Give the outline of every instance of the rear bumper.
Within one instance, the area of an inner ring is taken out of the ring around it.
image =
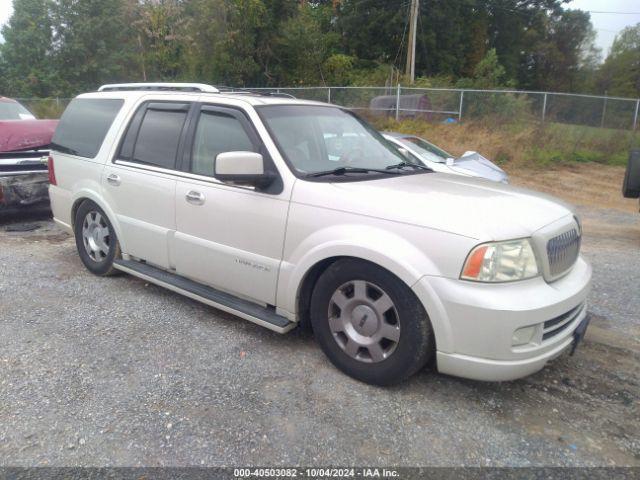
[[[540,277],[525,281],[506,284],[481,284],[437,277],[424,277],[413,288],[429,313],[436,336],[438,370],[443,373],[482,381],[502,381],[520,378],[540,370],[546,363],[562,354],[573,343],[573,333],[587,314],[586,298],[590,289],[592,270],[580,256],[572,270],[564,277],[549,284]],[[529,331],[524,341],[515,332]]]

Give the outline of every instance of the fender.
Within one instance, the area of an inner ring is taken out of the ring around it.
[[[285,257],[281,265],[277,293],[277,307],[297,316],[297,300],[303,280],[314,265],[326,259],[344,256],[358,258],[372,262],[389,271],[411,288],[423,275],[440,275],[439,270],[426,254],[405,238],[391,231],[367,225],[342,225],[331,226],[314,232],[296,246],[295,250]]]

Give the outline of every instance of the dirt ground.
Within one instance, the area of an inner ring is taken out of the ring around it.
[[[575,204],[584,221],[584,254],[595,269],[589,309],[593,319],[585,340],[573,357],[564,355],[538,373],[516,382],[484,383],[448,377],[428,369],[393,389],[368,386],[344,376],[328,362],[309,334],[298,331],[282,336],[127,275],[103,279],[90,275],[80,263],[73,240],[46,218],[8,218],[0,223],[0,465],[159,466],[243,465],[552,466],[640,466],[640,292],[640,216],[637,202],[620,199],[621,168],[586,165],[557,171],[509,171],[514,184],[545,191]],[[38,228],[30,232],[7,231],[26,221]]]
[[[638,199],[624,199],[621,193],[625,170],[623,167],[603,165],[594,163],[586,164],[568,164],[557,168],[536,170],[504,167],[510,177],[512,184],[551,194],[575,205],[606,209],[611,209],[628,213],[637,213],[639,209]]]

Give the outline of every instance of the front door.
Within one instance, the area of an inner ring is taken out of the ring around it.
[[[176,187],[176,203],[175,264],[177,273],[213,287],[262,304],[275,304],[277,278],[282,255],[289,199],[283,193],[258,191],[251,188],[224,184],[213,177],[214,159],[218,153],[234,151],[250,151],[262,153],[268,161],[268,155],[252,125],[240,109],[203,105],[196,117],[187,155],[185,177],[178,179]]]

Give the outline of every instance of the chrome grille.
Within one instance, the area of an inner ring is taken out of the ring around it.
[[[580,248],[581,238],[577,230],[574,228],[550,239],[547,243],[547,253],[550,273],[553,277],[557,277],[571,268],[577,259]]]

